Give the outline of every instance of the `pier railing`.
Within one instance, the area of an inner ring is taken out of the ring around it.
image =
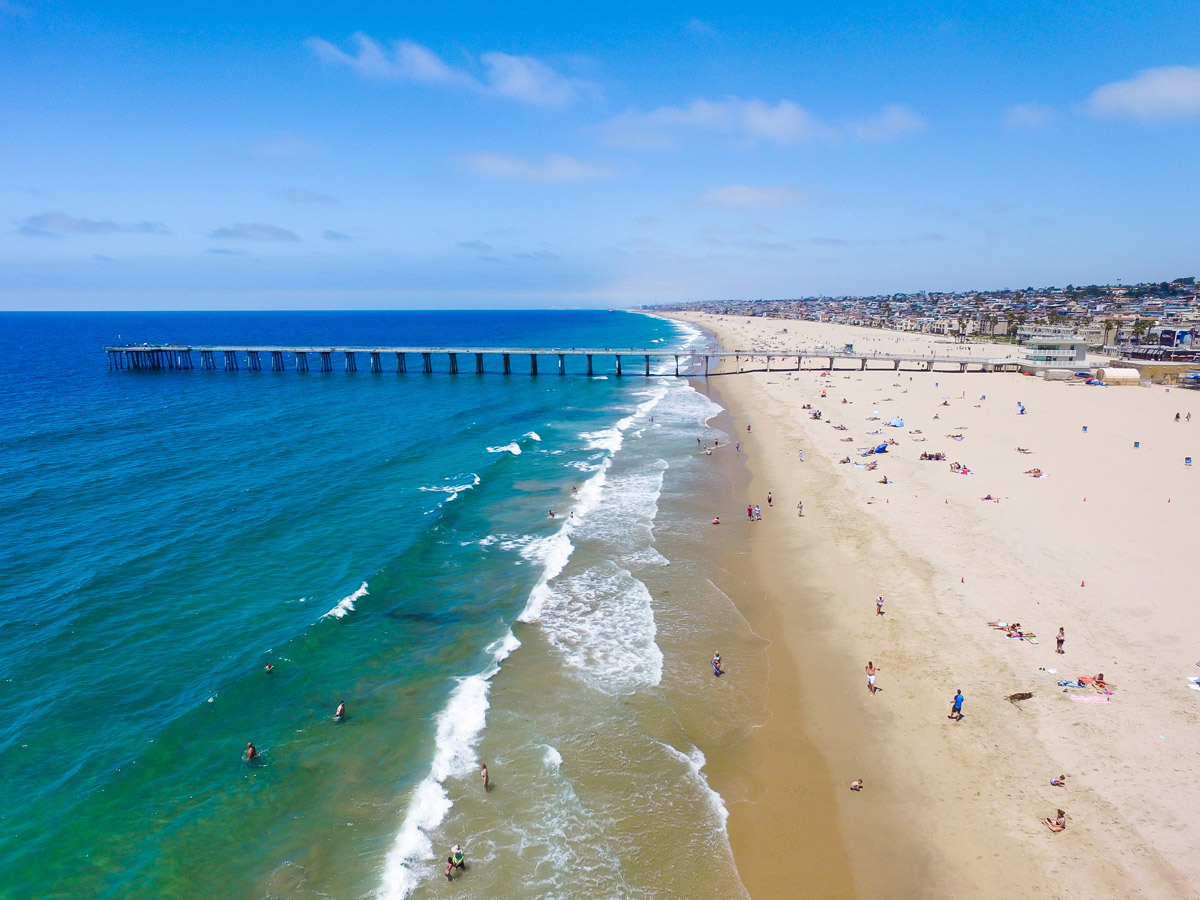
[[[567,358],[585,361],[584,374],[590,377],[603,374],[676,375],[722,375],[754,371],[790,371],[848,369],[885,369],[913,371],[1016,371],[1021,363],[1015,358],[988,359],[908,354],[859,353],[818,348],[784,352],[750,350],[683,352],[650,348],[541,348],[392,346],[230,346],[221,345],[143,344],[106,346],[110,370],[160,371],[193,369],[234,371],[358,372],[360,356],[369,372],[377,374],[387,371],[434,374],[434,358],[445,359],[445,374],[485,374],[493,372],[511,376],[515,370],[540,375],[539,358],[545,361],[544,371],[567,375]],[[614,368],[599,372],[595,359],[612,360]],[[665,369],[653,370],[651,360],[665,362]],[[514,365],[514,358],[528,364]]]

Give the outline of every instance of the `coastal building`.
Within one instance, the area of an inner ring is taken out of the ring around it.
[[[1086,360],[1087,338],[1074,328],[1039,325],[1018,326],[1017,335],[1023,361],[1040,366],[1071,366],[1082,363]]]

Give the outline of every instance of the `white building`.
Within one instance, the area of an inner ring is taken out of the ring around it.
[[[1041,325],[1018,326],[1017,334],[1023,361],[1046,366],[1073,366],[1086,360],[1087,338],[1074,329]]]

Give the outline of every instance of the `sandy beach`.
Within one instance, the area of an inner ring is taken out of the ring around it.
[[[1200,458],[1200,394],[1161,387],[1091,387],[1011,374],[856,371],[767,373],[762,358],[698,384],[723,404],[740,449],[727,448],[714,463],[745,468],[749,483],[715,500],[711,515],[721,517],[718,582],[769,646],[766,723],[736,746],[709,752],[713,783],[728,800],[730,834],[742,878],[754,898],[810,896],[1200,898],[1200,834],[1190,814],[1200,803],[1194,749],[1200,736],[1200,693],[1189,680],[1200,675],[1200,610],[1190,594],[1191,542],[1200,496],[1187,456]],[[852,343],[858,348],[964,356],[964,346],[946,339],[808,322],[674,314],[713,331],[722,349],[785,349]],[[800,862],[799,849],[814,835],[845,849]],[[1065,809],[1068,828],[1054,835],[1041,820]],[[974,345],[971,355],[1006,356],[1012,347]],[[948,717],[956,689],[965,696],[961,722]],[[1102,674],[1108,688],[1059,684]],[[1024,638],[1009,638],[994,622],[1020,623]],[[873,694],[864,668],[870,659],[879,669]],[[761,505],[762,521],[747,521],[746,503]],[[1058,628],[1065,629],[1064,654],[1055,652]],[[886,453],[863,456],[864,450],[889,442]]]

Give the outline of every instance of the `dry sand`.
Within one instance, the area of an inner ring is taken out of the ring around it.
[[[752,626],[770,642],[769,719],[743,746],[712,754],[716,788],[734,755],[761,789],[730,800],[730,835],[744,881],[756,899],[799,896],[1200,898],[1200,832],[1193,820],[1200,803],[1200,693],[1187,680],[1200,674],[1200,607],[1190,590],[1200,495],[1200,472],[1184,466],[1186,455],[1200,460],[1200,393],[1157,387],[1087,387],[1010,374],[761,371],[708,378],[726,408],[751,477],[747,497],[722,498],[720,541],[745,546],[747,566],[726,572],[724,585]],[[961,355],[962,345],[848,326],[685,314],[717,335],[721,347],[789,349],[820,344]],[[836,872],[791,865],[796,847],[816,830],[839,829],[854,880],[852,893]],[[836,462],[890,438],[896,441],[873,472]],[[837,807],[805,805],[805,778],[830,778]],[[1057,680],[1104,672],[1113,694],[1063,689]],[[797,765],[793,751],[804,741],[825,759],[823,769]],[[987,623],[1019,622],[1039,643],[1009,639]],[[1052,835],[1040,822],[1061,806],[1068,813],[1067,831]],[[880,667],[877,695],[867,692],[864,666],[869,658]],[[947,719],[956,688],[966,696],[962,722]],[[975,346],[970,355],[1006,356],[1012,349]],[[748,523],[745,503],[760,503],[764,521]],[[1057,627],[1066,629],[1065,655],[1054,652]],[[946,453],[947,462],[918,461],[921,451]],[[886,596],[886,616],[875,616],[875,595]],[[974,474],[954,475],[949,462],[960,461]],[[1018,691],[1034,695],[1017,705],[1005,699]],[[1060,772],[1069,776],[1065,789],[1048,784]],[[823,411],[823,421],[812,421],[805,402]],[[855,777],[867,783],[861,794],[847,790]],[[884,427],[892,415],[904,418],[903,428]],[[1075,703],[1072,693],[1104,701]],[[1047,477],[1022,474],[1036,465]]]

